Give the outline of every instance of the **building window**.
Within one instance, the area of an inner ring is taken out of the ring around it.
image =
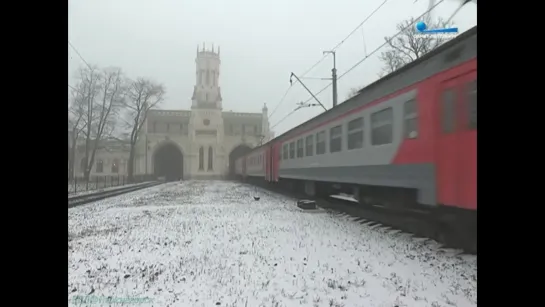
[[[313,151],[314,147],[313,148],[314,135],[310,135],[305,138],[306,145],[305,143],[306,151],[306,156],[311,156],[313,155]]]
[[[204,151],[203,147],[200,147],[199,152],[199,170],[204,170]]]
[[[372,127],[371,139],[372,145],[378,146],[392,143],[393,139],[393,111],[391,107],[386,109],[376,112],[371,115],[371,129]]]
[[[417,104],[415,99],[405,102],[404,107],[404,137],[411,139],[417,138],[418,134],[418,119]]]
[[[282,156],[283,154],[283,160],[287,160],[289,155],[288,154],[289,150],[288,152],[288,144],[284,144],[283,147],[283,151]]]
[[[455,105],[456,97],[455,93],[453,89],[449,89],[444,91],[442,95],[441,109],[442,117],[442,129],[443,133],[450,133],[454,132],[455,128]]]
[[[304,146],[303,139],[299,139],[298,141],[297,139],[297,157],[300,158],[304,156]]]
[[[170,130],[170,125],[171,124],[167,123],[167,127],[166,131],[169,132]]]
[[[157,131],[157,122],[153,122],[153,131],[152,132],[156,133]]]
[[[340,125],[330,129],[330,142],[329,146],[330,150],[331,153],[338,152],[342,151],[342,126]]]
[[[102,173],[103,171],[103,161],[101,160],[97,160],[96,167],[96,173]]]
[[[213,86],[216,86],[215,70],[212,70],[212,82]]]
[[[347,142],[347,146],[348,150],[357,149],[363,148],[364,134],[364,122],[363,118],[358,118],[348,122],[348,128],[347,135],[348,133]]]
[[[113,161],[111,167],[111,173],[117,173],[115,174],[119,173],[119,160],[117,159],[113,159]]]
[[[317,133],[316,140],[316,155],[320,155],[325,153],[326,149],[326,142],[325,135],[325,131],[320,131],[322,132]]]
[[[208,169],[209,171],[213,169],[213,149],[210,145],[208,152]]]
[[[289,145],[289,157],[290,159],[294,159],[295,157],[295,142],[291,142]]]
[[[206,70],[206,85],[210,85],[210,71],[208,70]]]
[[[469,117],[468,123],[469,127],[469,129],[477,129],[477,80],[474,80],[467,85],[467,98]]]

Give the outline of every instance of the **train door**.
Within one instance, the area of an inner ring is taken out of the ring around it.
[[[281,162],[280,157],[281,159],[281,154],[280,149],[282,145],[282,143],[278,142],[274,144],[273,149],[272,162],[273,160],[272,171],[272,177],[273,175],[272,181],[278,182],[279,180],[279,170]]]
[[[270,146],[266,146],[265,149],[265,181],[270,181],[270,176],[271,154],[271,150]]]
[[[440,85],[439,98],[439,119],[437,145],[438,158],[437,162],[438,202],[448,206],[454,206],[469,209],[476,209],[476,89],[476,70],[469,73],[447,80]]]

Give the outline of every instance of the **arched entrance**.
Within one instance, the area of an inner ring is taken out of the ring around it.
[[[229,155],[229,176],[232,178],[236,177],[235,176],[235,160],[244,155],[250,151],[251,151],[251,147],[248,147],[250,146],[244,144],[240,144],[233,149]]]
[[[183,155],[179,148],[174,144],[168,143],[163,145],[155,151],[154,158],[154,172],[155,176],[160,177],[164,177],[168,181],[175,181],[183,179]]]

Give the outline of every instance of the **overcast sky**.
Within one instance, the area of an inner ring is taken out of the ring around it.
[[[276,108],[289,86],[290,73],[301,74],[322,58],[322,51],[332,49],[385,0],[278,0],[274,1],[256,0],[69,0],[69,40],[88,63],[103,67],[112,66],[121,67],[129,77],[146,77],[164,84],[168,95],[161,109],[189,109],[195,78],[195,60],[197,45],[221,46],[220,84],[224,111],[260,112],[264,103],[269,107],[269,114]],[[383,43],[383,37],[396,34],[395,25],[402,20],[421,15],[428,7],[428,0],[390,0],[337,49],[337,67],[339,76]],[[295,104],[311,97],[300,84],[292,87],[285,99],[270,119],[274,132],[278,135],[322,112],[322,108],[306,108],[284,118],[295,108]],[[379,50],[338,81],[339,102],[343,102],[351,88],[364,86],[376,80],[382,64],[378,60]],[[471,3],[465,6],[452,20],[464,32],[477,24],[476,4]],[[327,58],[306,75],[307,77],[326,78],[331,76],[332,58]],[[447,18],[455,11],[459,1],[447,0],[432,11],[432,16]],[[69,81],[74,84],[77,68],[85,64],[69,46]],[[302,80],[314,93],[328,85],[327,80]],[[332,93],[330,87],[317,97],[329,108],[332,104]]]

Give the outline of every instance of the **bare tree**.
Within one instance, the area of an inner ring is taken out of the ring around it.
[[[388,50],[382,52],[379,58],[384,64],[382,71],[378,75],[382,77],[417,59],[449,40],[448,37],[437,35],[420,35],[417,31],[415,26],[416,22],[414,18],[411,18],[396,25],[396,30],[402,32],[394,38],[384,37],[387,44]],[[440,18],[435,21],[428,14],[423,20],[429,28],[441,28],[450,26],[450,23]]]
[[[149,110],[161,103],[164,98],[165,90],[164,86],[143,78],[138,78],[135,80],[130,82],[127,91],[127,97],[125,104],[126,119],[125,124],[129,131],[129,137],[130,151],[128,165],[128,181],[132,183],[134,172],[135,148],[144,125],[148,116]]]
[[[71,134],[69,153],[68,168],[69,177],[70,179],[74,177],[75,161],[77,144],[81,133],[86,128],[85,115],[85,101],[83,93],[76,89],[72,91],[71,96],[72,94],[71,102],[69,108],[68,120],[69,127]]]
[[[97,149],[101,146],[101,142],[104,138],[108,137],[115,127],[115,116],[122,104],[124,97],[123,75],[120,69],[114,68],[99,70],[95,67],[85,68],[80,69],[79,76],[79,80],[77,88],[82,97],[80,101],[81,107],[84,114],[83,119],[85,127],[82,134],[85,138],[84,175],[85,179],[89,179],[89,175],[93,166]]]

